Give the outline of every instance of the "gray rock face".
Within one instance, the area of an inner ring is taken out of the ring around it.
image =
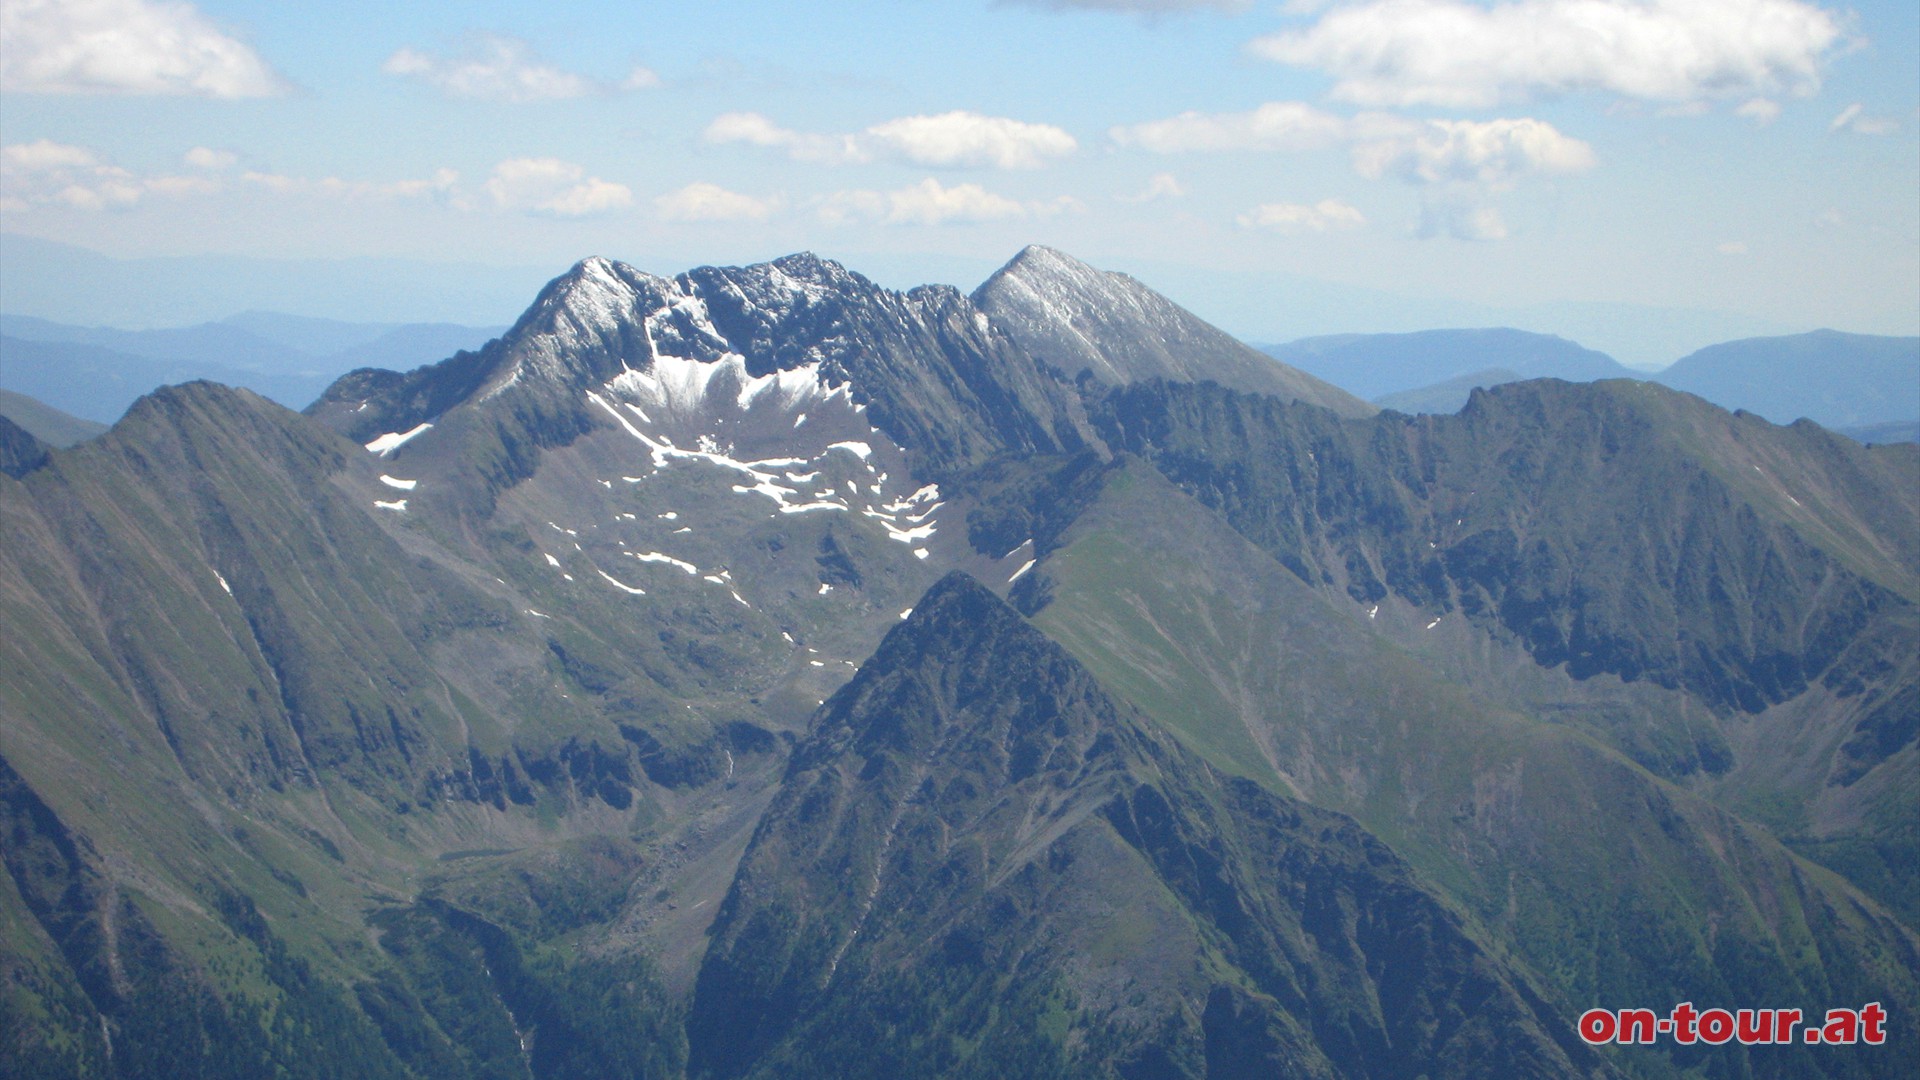
[[[1021,346],[1071,379],[1084,371],[1105,384],[1120,385],[1155,379],[1182,382],[1213,381],[1229,388],[1321,405],[1347,417],[1369,416],[1375,408],[1336,387],[1280,363],[1215,328],[1127,275],[1098,270],[1061,252],[1030,245],[972,294],[972,301]]]

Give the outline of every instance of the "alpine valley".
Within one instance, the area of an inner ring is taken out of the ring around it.
[[[101,436],[58,450],[0,418],[0,1076],[161,1078],[1016,1077],[1844,1077],[1920,1073],[1920,444],[1864,446],[1806,421],[1783,427],[1647,381],[1517,381],[1474,392],[1457,415],[1409,416],[1375,407],[1235,341],[1132,279],[1030,247],[970,295],[937,285],[897,294],[811,254],[662,278],[598,258],[576,264],[497,341],[414,371],[354,370],[302,413],[205,381],[155,391]],[[1671,1007],[1885,1007],[1885,1046],[1588,1045],[1574,1023],[1586,1008]]]

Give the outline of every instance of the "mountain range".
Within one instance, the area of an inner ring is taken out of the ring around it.
[[[0,828],[0,1076],[732,1077],[1900,1076],[1920,1064],[1908,1021],[1919,1007],[1920,445],[1864,446],[1805,421],[1782,427],[1647,381],[1530,379],[1474,391],[1455,416],[1395,413],[1240,345],[1132,279],[1031,247],[976,289],[889,290],[815,255],[662,276],[591,258],[552,281],[506,333],[434,364],[347,372],[300,413],[248,391],[199,381],[142,396],[105,434],[63,450],[0,418]],[[1585,1045],[1574,1022],[1586,1008],[1672,1007],[1885,1007],[1897,1030],[1885,1046]]]

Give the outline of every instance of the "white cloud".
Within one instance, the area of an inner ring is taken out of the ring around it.
[[[1134,145],[1159,153],[1250,150],[1304,151],[1342,144],[1350,146],[1355,170],[1371,180],[1390,174],[1420,184],[1467,181],[1503,186],[1528,173],[1574,173],[1593,167],[1596,158],[1589,144],[1565,135],[1546,122],[1530,118],[1504,118],[1487,121],[1415,120],[1374,111],[1344,118],[1299,102],[1274,102],[1245,113],[1207,114],[1189,111],[1172,118],[1113,129],[1111,135],[1119,145]]]
[[[1768,126],[1777,119],[1782,111],[1781,106],[1769,98],[1757,97],[1749,100],[1735,109],[1736,115],[1753,120],[1757,126]]]
[[[1055,10],[1079,9],[1149,15],[1169,14],[1203,10],[1234,12],[1245,11],[1251,0],[1008,0],[1021,6],[1040,7]]]
[[[1516,179],[1529,174],[1560,174],[1580,172],[1592,168],[1596,160],[1590,145],[1564,135],[1548,123],[1527,117],[1480,122],[1460,120],[1428,120],[1417,133],[1367,141],[1354,148],[1355,169],[1369,180],[1391,174],[1416,184],[1472,183],[1496,190],[1511,186]]]
[[[1442,199],[1430,202],[1423,207],[1419,236],[1430,237],[1445,234],[1458,239],[1477,242],[1492,242],[1506,239],[1510,234],[1504,220],[1496,208],[1468,201]]]
[[[1299,102],[1273,102],[1248,112],[1217,114],[1189,112],[1167,119],[1111,129],[1113,141],[1161,153],[1200,151],[1303,151],[1345,146],[1356,172],[1366,179],[1397,178],[1427,191],[1420,236],[1450,235],[1469,240],[1497,240],[1508,236],[1507,226],[1487,199],[1529,177],[1577,173],[1593,168],[1597,160],[1591,145],[1566,135],[1547,122],[1525,117],[1488,120],[1416,120],[1388,113],[1362,112],[1346,118]],[[1345,213],[1328,213],[1331,201],[1312,207],[1274,203],[1238,217],[1241,226],[1317,231],[1361,223]]]
[[[499,209],[571,217],[602,213],[632,205],[632,193],[626,186],[587,176],[582,166],[554,158],[517,158],[499,162],[482,189]]]
[[[104,160],[87,148],[43,140],[0,147],[0,209],[16,214],[40,206],[86,210],[123,209],[134,205],[149,195],[174,197],[218,191],[219,184],[203,176],[142,176]]]
[[[96,154],[82,147],[56,143],[45,138],[32,143],[8,145],[0,149],[0,166],[24,172],[44,172],[66,169],[92,167],[100,164]]]
[[[860,147],[853,136],[833,136],[805,133],[782,128],[760,113],[737,112],[720,115],[710,123],[703,134],[704,141],[715,144],[738,143],[785,151],[792,160],[820,164],[838,164],[861,163],[871,160],[868,152]]]
[[[1748,245],[1742,241],[1729,241],[1717,245],[1715,250],[1722,254],[1732,256],[1743,256],[1749,253]]]
[[[230,151],[201,147],[194,147],[186,152],[183,156],[184,163],[192,167],[212,171],[218,171],[232,167],[238,160],[237,155]]]
[[[170,95],[239,98],[272,96],[284,92],[286,83],[253,49],[218,28],[189,3],[140,0],[9,0],[0,6],[0,90],[23,93]]]
[[[1886,117],[1865,116],[1863,103],[1855,102],[1844,109],[1830,122],[1829,132],[1847,131],[1862,135],[1884,135],[1899,131],[1900,124],[1898,120]]]
[[[1058,127],[958,111],[932,116],[911,116],[891,120],[866,129],[865,138],[899,158],[917,165],[933,167],[989,167],[1001,169],[1036,169],[1050,160],[1068,156],[1078,148],[1073,136]]]
[[[1321,147],[1347,139],[1351,121],[1323,111],[1303,102],[1268,102],[1249,112],[1212,114],[1190,111],[1162,120],[1112,128],[1109,136],[1121,146],[1137,146],[1156,153],[1252,150],[1303,150]]]
[[[1807,96],[1819,88],[1823,58],[1843,36],[1839,18],[1803,0],[1514,0],[1487,6],[1455,0],[1371,0],[1334,8],[1308,28],[1258,38],[1248,46],[1254,54],[1280,63],[1324,71],[1335,79],[1334,97],[1364,105],[1481,108],[1538,95],[1598,90],[1638,99],[1674,101],[1788,93]]]
[[[690,222],[709,221],[763,221],[780,208],[778,199],[761,199],[730,191],[709,182],[697,182],[653,199],[659,216],[670,221]]]
[[[1272,230],[1290,234],[1308,232],[1317,233],[1361,227],[1367,220],[1357,208],[1334,199],[1325,199],[1316,204],[1272,203],[1260,205],[1251,211],[1238,216],[1236,220],[1242,228]]]
[[[382,200],[432,197],[457,199],[458,172],[442,168],[429,178],[392,181],[372,181],[350,180],[331,176],[315,178],[248,170],[239,176],[242,182],[279,195],[357,200]]]
[[[582,97],[601,89],[593,80],[542,63],[526,42],[512,38],[485,34],[475,36],[462,56],[438,56],[403,46],[385,61],[382,70],[391,75],[417,79],[453,97],[521,103]]]
[[[955,110],[944,114],[901,117],[871,126],[858,134],[824,134],[800,132],[780,127],[763,114],[748,112],[722,114],[709,124],[703,136],[710,144],[739,143],[784,151],[792,160],[821,164],[856,164],[885,159],[925,167],[1022,169],[1039,168],[1051,160],[1071,155],[1078,147],[1075,138],[1058,127]]]
[[[918,184],[888,192],[861,190],[839,192],[823,201],[818,210],[823,220],[836,224],[862,220],[890,225],[938,225],[952,223],[974,223],[1025,217],[1032,213],[1056,212],[1073,206],[1072,201],[1028,206],[969,183],[946,188],[930,177]]]
[[[1144,189],[1135,194],[1115,196],[1119,201],[1127,203],[1142,203],[1164,199],[1176,199],[1185,197],[1187,190],[1171,173],[1162,172],[1152,175]]]
[[[561,216],[573,217],[597,214],[630,206],[633,201],[631,190],[624,185],[590,177],[541,205],[539,209]]]
[[[662,81],[657,73],[647,67],[635,65],[620,85],[621,90],[638,90],[654,88],[661,85]]]

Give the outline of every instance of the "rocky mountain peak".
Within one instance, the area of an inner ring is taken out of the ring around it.
[[[1084,373],[1099,382],[1115,386],[1156,379],[1181,382],[1214,381],[1231,388],[1317,404],[1349,417],[1370,415],[1372,407],[1337,388],[1261,354],[1124,273],[1099,270],[1055,249],[1035,245],[1027,247],[973,292],[971,300],[1023,348],[1071,378]]]

